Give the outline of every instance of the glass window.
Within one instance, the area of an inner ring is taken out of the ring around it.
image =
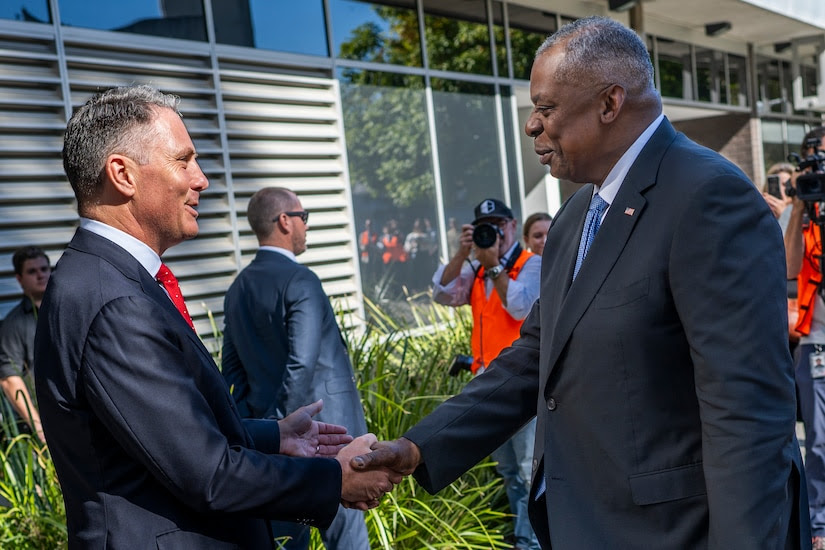
[[[506,182],[502,182],[502,169],[496,120],[495,96],[493,87],[489,85],[442,79],[432,79],[435,121],[445,215],[456,218],[460,224],[471,222],[474,206],[488,197],[503,198]]]
[[[757,74],[761,107],[760,112],[784,112],[784,100],[781,76],[781,61],[759,57],[757,60]]]
[[[698,47],[695,49],[696,67],[697,93],[697,99],[701,101],[717,103],[727,103],[727,91],[724,66],[724,53]]]
[[[556,31],[556,18],[554,14],[549,12],[536,10],[512,4],[508,4],[508,9],[514,78],[529,80],[533,59],[538,48],[550,34]]]
[[[519,186],[518,179],[518,168],[516,156],[517,136],[513,135],[514,131],[513,109],[514,107],[511,89],[509,86],[502,86],[500,91],[503,128],[502,127],[504,137],[506,153],[508,182],[509,200],[510,206],[515,218],[519,221],[520,225],[523,221]]]
[[[799,153],[805,136],[808,130],[804,124],[798,123],[786,122],[787,130],[788,154],[791,152],[795,152]]]
[[[340,58],[418,67],[422,66],[420,34],[414,0],[398,0],[382,2],[371,2],[356,0],[329,0],[332,23],[334,54]]]
[[[690,48],[688,44],[661,38],[657,38],[658,65],[657,69],[661,88],[660,92],[663,97],[669,97],[687,99],[692,99],[692,73],[690,57]]]
[[[772,164],[780,162],[786,162],[787,154],[786,152],[787,148],[782,136],[782,123],[779,121],[773,121],[763,120],[761,125],[762,131],[763,153],[766,171]]]
[[[236,2],[235,0],[211,0],[212,5],[216,39],[217,43],[254,47],[263,49],[322,56],[328,56],[327,40],[322,0],[304,0],[297,2],[286,0],[248,0]]]
[[[504,5],[500,2],[494,0],[491,4],[492,8],[492,13],[493,29],[495,49],[495,58],[497,66],[498,76],[505,78],[509,78],[509,68],[507,54],[504,24]]]
[[[113,2],[109,0],[60,0],[59,7],[62,25],[80,27],[195,40],[206,40],[205,22],[201,1],[171,0],[160,2],[156,0],[132,0],[128,2]]]
[[[492,75],[492,64],[490,40],[484,0],[464,0],[459,3],[447,3],[436,0],[424,0],[425,28],[428,60],[430,69]]]
[[[423,77],[349,69],[341,69],[338,74],[341,85],[341,94],[354,213],[359,243],[367,243],[360,256],[363,290],[366,296],[373,301],[391,301],[404,310],[404,288],[417,292],[428,288],[439,258],[439,235],[425,90]]]
[[[730,86],[730,104],[740,106],[748,106],[747,83],[746,58],[741,56],[728,54],[728,75]]]
[[[51,19],[47,0],[17,0],[14,2],[0,2],[0,18],[21,21],[40,23],[51,23]]]

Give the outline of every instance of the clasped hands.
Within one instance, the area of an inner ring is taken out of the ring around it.
[[[323,400],[302,407],[278,422],[280,431],[280,453],[292,456],[336,458],[342,469],[341,503],[344,507],[366,510],[377,506],[381,497],[402,481],[403,477],[412,473],[421,461],[418,447],[409,440],[402,438],[392,441],[380,441],[371,433],[353,439],[343,426],[316,421],[312,418],[323,408]]]

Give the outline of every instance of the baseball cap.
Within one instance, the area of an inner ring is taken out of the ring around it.
[[[486,219],[496,217],[509,219],[513,218],[513,214],[510,208],[508,207],[502,202],[496,199],[489,198],[484,200],[474,208],[475,219],[472,223],[475,225]]]

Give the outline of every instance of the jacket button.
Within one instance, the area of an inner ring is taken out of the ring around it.
[[[557,403],[555,399],[551,397],[552,398],[549,398],[547,402],[547,406],[548,410],[553,411],[557,408]]]
[[[535,473],[538,467],[538,459],[534,458],[532,462],[532,472]]]

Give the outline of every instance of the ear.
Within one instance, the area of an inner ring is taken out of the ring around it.
[[[136,180],[135,175],[137,164],[127,156],[119,154],[111,154],[106,159],[103,170],[107,180],[111,183],[113,189],[126,198],[130,198],[136,193]]]
[[[285,214],[282,213],[278,215],[277,222],[277,229],[280,233],[285,234],[289,234],[291,231],[291,218]]]
[[[608,124],[613,122],[618,116],[623,106],[626,96],[626,90],[620,84],[613,84],[600,93],[601,108],[600,117],[602,122]]]

